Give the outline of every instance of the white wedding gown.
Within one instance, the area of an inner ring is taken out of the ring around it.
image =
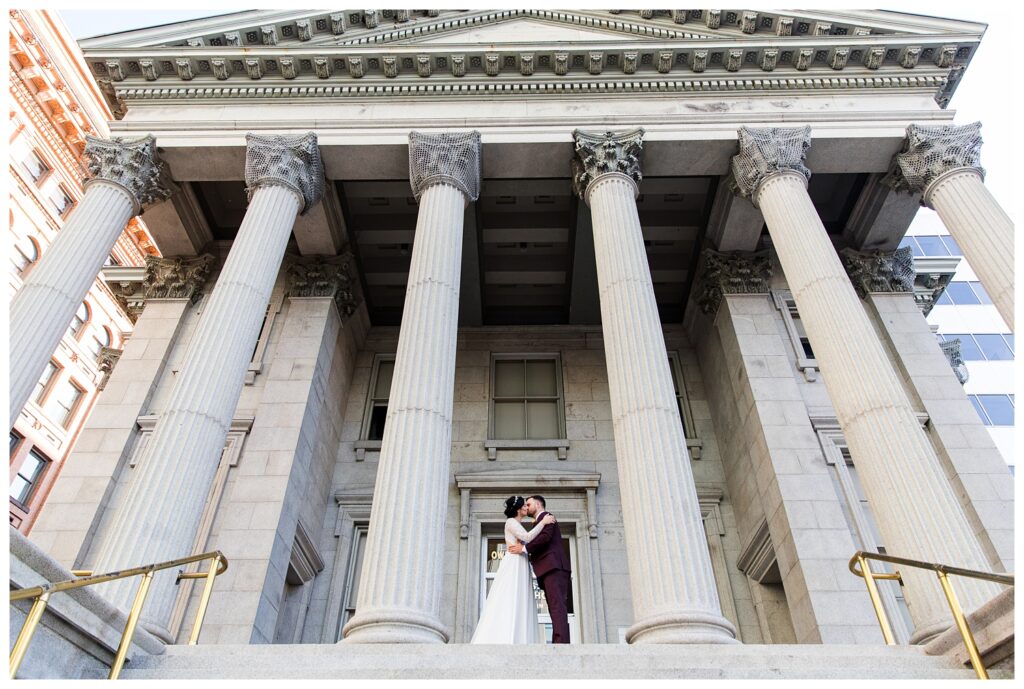
[[[524,644],[543,643],[544,637],[539,625],[529,561],[526,551],[517,555],[506,552],[501,561],[486,600],[475,631],[470,644]],[[540,533],[544,525],[539,522],[529,533],[515,518],[509,518],[505,525],[505,541],[508,546],[520,541],[528,543]]]

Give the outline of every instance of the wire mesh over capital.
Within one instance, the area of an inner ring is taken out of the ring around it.
[[[295,136],[246,134],[247,147],[245,169],[246,191],[249,199],[260,185],[275,185],[287,187],[299,193],[303,199],[302,215],[306,213],[320,201],[324,190],[324,170],[315,132],[309,132],[303,135]]]
[[[789,171],[797,172],[809,181],[811,173],[804,163],[805,155],[811,144],[810,127],[782,128],[751,128],[743,126],[738,131],[739,153],[732,158],[731,164],[737,192],[741,195],[756,201],[755,195],[760,184],[768,176],[774,173]]]
[[[159,160],[155,138],[151,135],[133,139],[117,137],[104,139],[87,135],[82,160],[83,172],[86,182],[99,179],[103,179],[117,184],[132,194],[140,212],[145,206],[168,198],[172,194],[173,185],[166,172],[164,163]]]
[[[977,122],[963,126],[943,125],[908,125],[907,138],[902,151],[896,156],[890,182],[895,189],[925,194],[929,185],[946,172],[961,168],[973,168],[984,176],[984,170],[980,165],[980,151],[983,141],[980,133],[981,123]]]
[[[470,202],[479,198],[481,173],[480,164],[480,132],[445,132],[434,134],[426,134],[414,131],[409,133],[409,177],[414,196],[418,202],[426,189],[435,184],[448,184],[462,191]]]

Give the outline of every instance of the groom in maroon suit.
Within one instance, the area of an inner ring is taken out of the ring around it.
[[[567,610],[567,605],[571,582],[571,565],[562,548],[562,539],[558,523],[554,522],[547,525],[525,548],[538,581],[540,587],[544,592],[553,627],[552,644],[566,644],[570,643]],[[538,521],[548,514],[543,496],[535,495],[527,499],[525,504],[527,515]],[[521,553],[524,548],[523,544],[516,544],[508,547],[509,552],[515,554]]]

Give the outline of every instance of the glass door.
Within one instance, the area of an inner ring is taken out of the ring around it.
[[[482,540],[484,550],[482,559],[483,563],[480,590],[479,611],[482,612],[485,601],[501,561],[508,550],[503,536],[485,536]],[[579,625],[575,608],[575,601],[578,595],[576,577],[575,536],[562,536],[562,547],[571,564],[572,569],[571,586],[568,597],[567,607],[570,632],[570,643],[580,643]],[[551,643],[552,631],[551,620],[543,591],[539,588],[535,575],[532,580],[539,622],[544,633],[545,643]]]

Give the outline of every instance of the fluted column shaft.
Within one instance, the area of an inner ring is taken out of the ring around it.
[[[122,231],[135,213],[133,198],[127,190],[118,185],[103,181],[97,181],[90,184],[82,199],[10,303],[10,426],[14,425],[42,373]]]
[[[965,257],[987,291],[1004,321],[1014,331],[1014,250],[1013,223],[983,183],[980,172],[975,168],[958,168],[939,177],[925,190],[924,201],[936,211],[952,236],[962,249]]]
[[[447,509],[463,222],[466,196],[452,185],[442,183],[429,186],[421,197],[388,409],[374,491],[373,503],[355,617],[343,629],[347,642],[446,643],[450,634],[440,620],[444,553],[443,515]],[[441,515],[442,529],[430,518]]]
[[[171,192],[165,182],[163,165],[156,154],[156,144],[152,135],[134,139],[113,138],[108,140],[87,136],[82,161],[85,167],[86,193],[12,301],[10,307],[10,427],[14,424],[73,317],[126,224],[148,204],[167,198]]]
[[[95,571],[107,571],[174,559],[189,555],[237,404],[265,312],[297,215],[319,201],[323,187],[323,170],[314,134],[295,137],[247,135],[246,177],[249,205],[219,277],[193,333],[167,403],[140,458],[120,508],[105,531],[97,551]],[[157,635],[168,636],[166,628],[175,598],[174,571],[156,573],[142,620]],[[137,582],[131,579],[105,585],[104,593],[116,606],[130,606]]]
[[[600,300],[622,508],[635,622],[626,635],[629,643],[734,643],[735,629],[722,615],[677,403],[635,199],[637,185],[626,175],[614,173],[596,177],[587,190],[592,217]]]
[[[190,342],[170,397],[138,464],[127,494],[99,550],[94,568],[97,573],[187,556],[191,549],[197,528],[240,395],[249,361],[296,216],[301,208],[301,197],[292,190],[275,185],[256,189],[222,271]],[[155,577],[144,617],[156,631],[167,622],[174,599],[173,572]],[[122,608],[131,604],[137,582],[133,579],[110,584],[106,596]]]
[[[793,171],[778,171],[765,176],[753,196],[764,216],[788,284],[811,342],[827,389],[888,552],[898,556],[983,570],[988,563],[944,474],[934,450],[916,418],[897,377],[839,259],[808,194],[804,175]],[[934,573],[901,567],[906,585],[904,591],[916,629],[912,641],[921,641],[950,626],[950,613]],[[974,610],[1000,592],[996,584],[958,577],[955,586],[961,603],[966,611]]]

